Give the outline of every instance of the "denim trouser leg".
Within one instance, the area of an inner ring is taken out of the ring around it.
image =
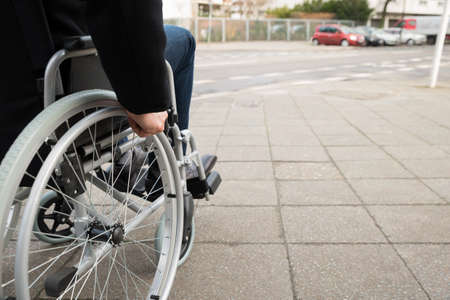
[[[165,31],[167,38],[167,43],[165,53],[165,57],[172,67],[174,75],[176,97],[179,120],[178,124],[181,130],[188,128],[189,118],[189,113],[192,91],[193,82],[194,62],[196,44],[194,38],[190,32],[185,29],[175,26],[169,25],[165,25]]]

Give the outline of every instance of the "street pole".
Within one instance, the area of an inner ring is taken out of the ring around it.
[[[446,0],[444,10],[441,21],[441,26],[439,35],[435,47],[435,52],[433,60],[433,64],[431,73],[431,77],[430,88],[436,87],[441,59],[445,40],[447,32],[448,24],[449,20],[450,6],[449,2],[450,0]]]
[[[208,27],[208,43],[210,43],[211,39],[212,23],[212,0],[209,0],[209,10]]]

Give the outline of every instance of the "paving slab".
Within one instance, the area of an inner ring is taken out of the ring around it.
[[[270,134],[269,137],[270,144],[273,146],[320,146],[320,142],[319,141],[314,135],[310,134],[298,134],[294,135],[286,133],[281,133],[283,134]]]
[[[259,146],[243,146],[223,147],[219,146],[217,150],[218,159],[223,162],[228,161],[271,161],[271,159],[269,147]]]
[[[273,174],[272,163],[268,162],[219,162],[216,166],[217,171],[221,174],[222,179],[227,180],[269,180],[273,179]]]
[[[406,170],[398,163],[393,160],[380,160],[374,161],[337,161],[336,163],[339,168],[342,172],[346,178],[410,178],[415,177]]]
[[[243,135],[238,135],[234,136],[228,135],[230,136],[222,136],[219,141],[219,146],[225,147],[228,146],[268,146],[268,141],[267,137],[255,135],[256,136],[250,135],[245,136]]]
[[[289,245],[289,252],[294,275],[294,281],[297,299],[427,299],[426,295],[390,245]]]
[[[423,286],[432,299],[448,299],[450,294],[450,245],[395,245],[395,247],[419,281]]]
[[[360,202],[346,182],[342,180],[326,180],[322,181],[281,181],[278,183],[279,187],[279,197],[282,205],[315,205],[356,204],[360,204]]]
[[[441,243],[450,243],[450,205],[443,206],[391,206],[387,207],[379,206],[371,206],[367,208],[374,217],[376,221],[392,242],[413,243],[424,243],[428,242]]]
[[[196,228],[202,228],[196,232],[196,240],[203,242],[224,242],[228,243],[269,242],[282,242],[281,222],[278,209],[274,207],[226,207],[198,206],[195,217]]]
[[[427,179],[423,181],[433,190],[443,198],[447,200],[448,201],[450,201],[450,179]]]
[[[428,160],[404,160],[402,161],[409,170],[418,176],[422,178],[441,178],[443,177],[450,178],[450,159],[442,160],[437,160],[432,159]]]
[[[324,146],[359,146],[372,145],[372,142],[366,137],[362,135],[340,135],[342,136],[334,135],[329,136],[327,135],[323,135],[319,136],[319,138]]]
[[[200,205],[242,206],[254,206],[277,205],[277,195],[274,181],[258,181],[254,180],[234,181],[225,180],[221,184],[219,192],[211,197],[211,202],[199,201]]]
[[[408,134],[391,134],[383,133],[377,134],[367,133],[367,136],[375,143],[382,146],[387,145],[385,146],[393,145],[397,146],[412,145],[426,145],[428,144],[424,141],[418,138]]]
[[[433,146],[389,146],[384,148],[385,152],[386,151],[396,158],[401,160],[408,159],[449,159],[449,155],[442,150],[437,147]]]
[[[390,158],[386,153],[377,147],[371,146],[373,147],[367,147],[363,146],[357,147],[356,146],[348,147],[342,146],[344,147],[327,147],[328,152],[333,159],[337,161],[342,160],[340,161],[377,160],[389,160]]]
[[[241,300],[248,299],[256,300],[265,299],[293,299],[293,295],[290,278],[289,267],[285,247],[281,245],[269,245],[265,244],[247,245],[203,244],[196,244],[195,249],[186,264],[179,268],[171,294],[170,300],[183,300],[190,299],[209,300],[216,299],[220,300],[231,299]]]
[[[368,214],[362,207],[350,207],[330,206],[328,207],[282,207],[282,214],[283,222],[286,234],[286,238],[288,242],[314,243],[343,243],[366,242],[387,242]]]
[[[204,136],[202,137],[209,136],[220,136],[221,132],[222,132],[223,128],[222,126],[208,126],[204,127],[191,127],[190,130],[196,138],[198,136]]]
[[[407,180],[399,179],[367,179],[363,180],[350,180],[350,183],[363,202],[367,204],[422,204],[445,203],[439,196],[428,188],[428,187],[418,180],[414,179]]]
[[[302,146],[271,146],[272,157],[273,161],[298,161],[310,162],[312,161],[317,162],[321,162],[330,161],[328,156],[322,147],[316,147],[310,146],[312,147]]]
[[[342,178],[338,171],[334,165],[330,163],[280,163],[274,163],[275,173],[276,179],[289,180],[317,180],[336,179],[340,179]]]
[[[199,136],[195,136],[197,146],[200,150],[201,152],[202,147],[217,146],[217,145],[219,141],[219,136],[205,136],[201,135]]]
[[[267,135],[266,131],[266,127],[262,126],[227,126],[223,127],[223,135],[230,135],[234,136],[241,135],[262,136],[266,136]]]

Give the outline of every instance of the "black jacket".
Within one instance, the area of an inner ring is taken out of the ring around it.
[[[164,54],[166,39],[163,26],[162,9],[162,0],[89,0],[85,1],[75,0],[46,0],[44,3],[49,25],[57,47],[63,37],[86,34],[86,29],[91,35],[98,51],[104,69],[119,100],[123,106],[132,112],[136,114],[166,110],[170,104]]]
[[[36,78],[42,76],[42,70],[52,53],[62,46],[62,40],[66,37],[91,34],[99,54],[102,64],[112,86],[116,93],[121,104],[131,112],[139,114],[166,110],[170,105],[167,77],[163,55],[166,41],[163,25],[161,0],[0,0],[0,36],[2,40],[0,50],[0,106],[0,161],[20,131],[42,110],[42,100],[37,95]],[[40,19],[41,14],[45,20]]]

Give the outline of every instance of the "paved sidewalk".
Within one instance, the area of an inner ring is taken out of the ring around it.
[[[433,90],[423,87],[417,82],[394,82],[357,80],[305,86],[295,86],[248,90],[194,101],[191,126],[202,152],[218,153],[220,161],[217,168],[225,181],[210,203],[200,202],[196,214],[196,243],[190,258],[178,271],[171,299],[440,299],[450,299],[450,85]]]

